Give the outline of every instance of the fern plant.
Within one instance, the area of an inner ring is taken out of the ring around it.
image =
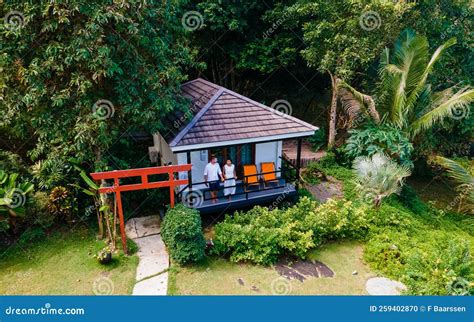
[[[380,153],[377,153],[370,157],[358,157],[354,162],[353,167],[356,177],[355,181],[356,185],[356,189],[364,199],[368,199],[374,204],[375,208],[379,208],[383,198],[387,197],[395,193],[400,193],[406,177],[410,176],[411,172],[409,167],[401,165],[392,160],[384,154]]]

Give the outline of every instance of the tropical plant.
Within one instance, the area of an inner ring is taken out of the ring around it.
[[[91,179],[82,168],[78,166],[77,160],[73,159],[70,159],[75,169],[79,171],[79,174],[86,186],[74,185],[76,187],[85,194],[93,198],[93,202],[92,209],[95,209],[97,217],[99,230],[98,235],[98,239],[103,239],[105,234],[107,236],[107,240],[113,252],[116,248],[117,226],[117,202],[115,198],[114,199],[113,211],[111,211],[110,200],[105,194],[100,194],[99,191],[100,186]],[[104,227],[104,222],[105,224],[105,230]]]
[[[474,214],[474,166],[471,160],[469,162],[469,167],[465,167],[459,162],[440,156],[436,156],[434,159],[435,162],[445,168],[448,172],[448,176],[454,180],[458,185],[456,188],[459,194],[458,207],[458,211],[467,213]]]
[[[24,217],[25,213],[25,206],[27,199],[27,195],[34,190],[34,185],[29,182],[23,182],[19,183],[17,179],[19,175],[15,173],[9,174],[2,170],[0,170],[0,220],[5,224],[3,228],[8,228],[14,225],[17,218],[20,217]]]
[[[382,199],[395,193],[399,193],[404,183],[404,179],[412,173],[409,168],[405,166],[399,165],[384,154],[380,153],[377,153],[370,157],[358,157],[354,162],[353,167],[356,177],[356,189],[361,195],[363,197],[371,200],[376,208],[380,207]]]
[[[471,103],[474,99],[474,90],[468,86],[457,89],[453,86],[436,93],[427,81],[437,61],[441,58],[444,51],[457,43],[455,38],[450,39],[436,49],[433,55],[429,56],[429,44],[425,36],[417,35],[412,30],[405,30],[395,44],[392,54],[387,47],[383,52],[379,72],[381,76],[380,91],[381,95],[378,110],[384,112],[384,117],[389,124],[402,130],[408,137],[412,138],[421,132],[430,129],[434,124],[441,123],[447,116],[457,116],[461,113],[467,113]]]
[[[350,135],[344,148],[345,153],[349,159],[353,160],[358,157],[367,156],[371,156],[377,153],[384,153],[393,159],[398,160],[401,164],[409,167],[413,167],[413,163],[411,160],[411,155],[413,151],[413,145],[405,135],[399,130],[387,125],[378,125],[370,124],[362,128],[349,131]]]
[[[77,208],[77,201],[76,199],[68,188],[62,186],[54,187],[49,195],[49,198],[47,206],[48,211],[53,215],[57,217],[65,220],[69,222],[72,221],[72,217],[74,213]]]

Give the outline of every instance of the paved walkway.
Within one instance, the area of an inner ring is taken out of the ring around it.
[[[366,283],[366,288],[367,292],[371,295],[399,295],[406,290],[406,287],[403,283],[396,281],[383,277],[375,277],[369,279]]]
[[[160,234],[160,216],[150,216],[148,217],[133,218],[127,221],[125,228],[128,238],[133,239],[139,248],[138,254],[139,260],[136,276],[137,281],[134,287],[132,295],[167,295],[168,279],[169,257]]]

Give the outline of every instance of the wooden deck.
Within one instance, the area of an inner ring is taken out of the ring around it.
[[[311,144],[306,141],[302,141],[301,160],[301,168],[305,168],[311,163],[317,161],[326,155],[326,151],[312,151]],[[297,140],[284,140],[283,143],[283,154],[284,158],[294,164],[296,164],[297,152]]]
[[[278,182],[273,182],[265,187],[261,182],[259,186],[253,186],[249,188],[249,192],[245,192],[242,182],[237,182],[236,193],[229,201],[223,194],[223,184],[221,184],[221,188],[218,193],[217,202],[212,202],[209,189],[194,189],[192,193],[193,200],[189,201],[189,195],[184,195],[184,203],[189,206],[199,210],[201,214],[225,212],[234,210],[247,208],[256,205],[270,205],[273,203],[279,203],[286,199],[292,198],[296,196],[297,192],[296,188],[293,184],[285,182],[285,179],[279,179]]]

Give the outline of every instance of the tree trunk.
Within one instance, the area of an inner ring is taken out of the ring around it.
[[[334,146],[335,142],[336,134],[336,127],[337,109],[338,87],[338,78],[328,71],[329,75],[330,73],[332,88],[332,96],[330,109],[329,120],[328,146],[328,149],[330,149]]]

